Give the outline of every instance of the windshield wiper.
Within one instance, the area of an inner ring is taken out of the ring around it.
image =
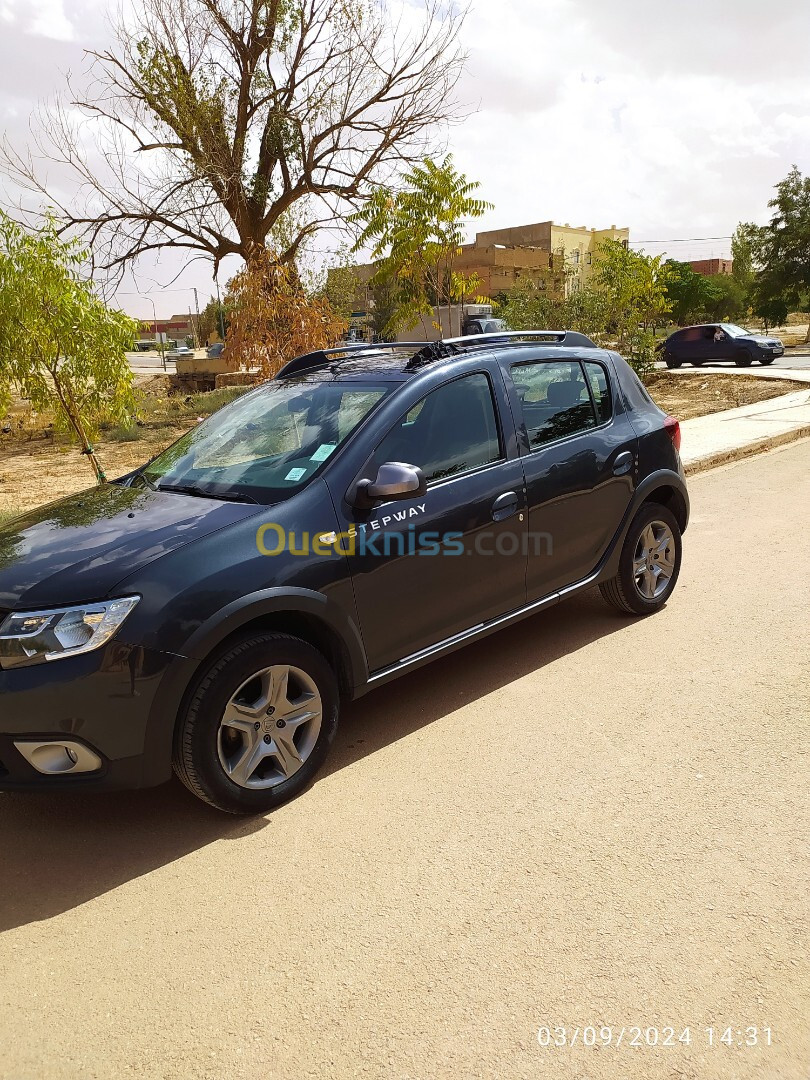
[[[169,485],[159,484],[153,490],[170,492],[225,501],[258,504],[257,500],[248,495],[233,493],[215,493],[193,485]]]

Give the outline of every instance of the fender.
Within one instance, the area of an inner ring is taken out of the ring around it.
[[[313,617],[325,625],[339,641],[353,697],[368,681],[368,669],[361,637],[358,628],[342,609],[321,593],[306,589],[278,587],[261,590],[245,595],[227,605],[199,627],[185,643],[182,654],[173,656],[151,709],[146,728],[141,786],[151,786],[167,781],[171,775],[172,745],[176,721],[185,697],[203,661],[228,637],[257,618],[274,613],[297,613]]]
[[[618,571],[618,565],[621,552],[630,524],[642,503],[657,489],[665,487],[673,488],[682,497],[685,511],[682,533],[688,524],[690,503],[683,473],[667,469],[662,469],[651,473],[640,482],[635,491],[624,517],[597,570],[596,581],[610,580]]]
[[[308,589],[289,587],[274,587],[253,592],[240,597],[224,607],[200,626],[184,644],[183,655],[202,661],[226,638],[253,620],[269,614],[281,612],[298,613],[311,616],[323,623],[336,635],[342,645],[347,663],[349,680],[352,686],[362,685],[367,679],[368,671],[362,639],[358,628],[346,612],[323,593]]]

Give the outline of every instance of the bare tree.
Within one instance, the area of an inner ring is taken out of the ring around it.
[[[39,110],[31,146],[24,151],[2,142],[0,166],[19,185],[55,210],[66,226],[92,247],[96,266],[117,278],[141,253],[174,248],[213,261],[215,270],[225,256],[235,254],[246,260],[272,242],[283,262],[293,261],[303,242],[319,227],[337,221],[341,208],[358,205],[396,170],[429,154],[444,122],[454,116],[453,91],[464,61],[456,40],[463,15],[440,0],[428,0],[414,22],[415,6],[406,3],[395,20],[381,0],[144,0],[136,17],[118,19],[114,49],[90,53],[92,77],[86,93]],[[45,174],[55,162],[58,188]]]

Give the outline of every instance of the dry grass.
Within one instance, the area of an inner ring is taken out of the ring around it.
[[[648,377],[646,384],[651,396],[662,409],[682,420],[688,420],[696,417],[747,405],[803,389],[806,385],[787,380],[758,378],[750,375],[726,374],[706,374],[696,371],[676,375],[666,372],[657,372]]]

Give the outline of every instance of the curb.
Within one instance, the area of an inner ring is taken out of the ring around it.
[[[794,430],[773,436],[724,451],[720,451],[694,460],[684,465],[684,471],[687,476],[702,472],[752,456],[758,455],[799,440],[810,437],[810,424],[806,424]]]

